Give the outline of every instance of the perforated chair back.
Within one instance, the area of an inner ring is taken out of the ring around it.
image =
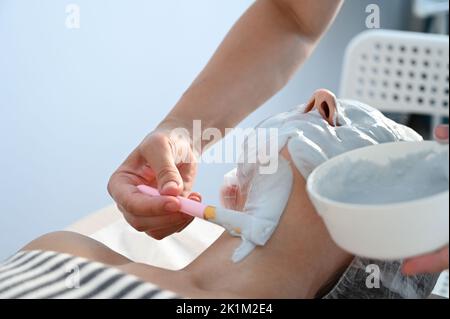
[[[340,97],[359,100],[379,109],[384,112],[408,113],[432,115],[435,119],[449,116],[449,37],[444,35],[435,35],[411,32],[380,30],[373,30],[363,32],[352,40],[348,47],[345,55],[341,82]]]
[[[371,30],[362,33],[354,38],[348,46],[345,55],[339,96],[342,98],[359,100],[379,109],[380,111],[387,112],[430,115],[434,120],[433,127],[437,125],[441,118],[449,116],[449,37],[445,35],[438,35],[410,32],[382,30]],[[448,298],[448,272],[444,272],[441,277],[435,289],[435,293]]]

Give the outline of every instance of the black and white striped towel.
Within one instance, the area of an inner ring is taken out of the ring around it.
[[[161,289],[150,283],[142,281],[138,278],[116,269],[97,262],[90,261],[86,259],[65,254],[47,251],[30,251],[28,252],[20,252],[0,264],[0,298],[7,299],[18,298],[35,299],[39,298],[52,299],[99,299],[170,299],[179,298],[175,293]]]

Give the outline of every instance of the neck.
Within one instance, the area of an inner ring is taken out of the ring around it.
[[[294,169],[294,181],[289,200],[285,208],[276,230],[265,246],[256,248],[252,253],[239,263],[232,263],[231,257],[234,250],[238,247],[240,240],[225,233],[197,259],[185,269],[190,275],[196,286],[205,291],[221,293],[227,292],[238,297],[257,298],[314,298],[321,289],[339,277],[343,269],[350,263],[352,256],[339,249],[331,239],[322,220],[315,211],[307,195],[304,179]]]
[[[281,222],[276,232],[264,247],[258,247],[240,263],[231,262],[231,255],[240,242],[240,238],[235,238],[225,233],[193,263],[185,269],[191,276],[195,285],[200,289],[205,291],[227,293],[232,296],[251,298],[314,298],[324,285],[337,279],[340,274],[340,270],[350,262],[351,257],[336,247],[329,237],[322,222],[314,216],[309,220],[301,216],[297,216],[302,219],[302,224],[295,223],[285,220]]]

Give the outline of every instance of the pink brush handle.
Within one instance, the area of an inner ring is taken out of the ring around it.
[[[204,219],[204,211],[207,207],[207,205],[179,196],[177,196],[180,202],[181,206],[180,211],[191,216],[200,218]],[[152,187],[145,185],[138,185],[137,188],[143,193],[152,196],[161,196],[158,190]]]

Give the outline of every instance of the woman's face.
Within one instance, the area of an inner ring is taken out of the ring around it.
[[[228,178],[231,175],[233,182],[226,185],[222,186],[220,195],[221,203],[223,207],[237,211],[242,211],[243,213],[246,204],[248,195],[250,191],[251,187],[255,181],[254,177],[257,172],[257,164],[251,164],[253,169],[248,169],[248,166],[246,169],[247,174],[243,174],[240,170],[242,167],[238,165],[237,174],[235,170],[228,173]],[[287,147],[283,147],[279,153],[279,155],[289,162],[293,161],[292,160]],[[281,184],[286,181],[280,181]],[[261,194],[262,197],[265,194]]]
[[[251,164],[247,163],[238,165],[237,172],[235,171],[228,173],[233,181],[233,184],[223,186],[221,190],[221,199],[222,205],[226,208],[238,211],[244,211],[247,195],[253,182],[253,178],[257,171],[257,164]],[[325,89],[316,90],[307,104],[305,110],[305,114],[315,109],[317,109],[321,115],[331,126],[335,126],[337,122],[337,101],[335,95],[331,92]],[[279,153],[289,161],[290,160],[290,155],[286,148]]]

